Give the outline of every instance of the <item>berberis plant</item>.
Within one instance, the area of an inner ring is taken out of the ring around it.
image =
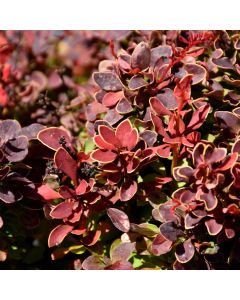
[[[197,269],[238,269],[240,265],[240,92],[240,31],[194,31],[178,30],[130,31],[0,31],[0,102],[1,106],[0,143],[0,269],[80,269],[88,270]]]

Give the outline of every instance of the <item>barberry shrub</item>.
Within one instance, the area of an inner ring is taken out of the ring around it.
[[[0,101],[2,108],[2,119],[0,123],[0,240],[0,259],[4,268],[63,268],[90,270],[179,269],[235,269],[240,267],[240,208],[239,204],[240,180],[240,124],[239,63],[240,31],[168,31],[70,32],[1,32],[0,67],[1,72]],[[31,43],[31,39],[37,41],[41,46],[38,51]],[[20,49],[15,47],[20,36],[23,40]],[[79,54],[73,50],[74,43],[79,43]],[[21,230],[21,239],[14,228],[15,223]],[[22,128],[14,118],[18,119],[24,127]],[[50,35],[52,43],[46,43]],[[18,218],[18,212],[25,217]]]

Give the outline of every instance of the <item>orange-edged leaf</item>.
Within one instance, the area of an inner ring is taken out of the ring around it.
[[[177,259],[180,263],[186,263],[192,259],[194,255],[195,251],[195,249],[191,241],[191,239],[189,239],[178,245],[176,247],[176,251],[175,255]]]
[[[42,130],[38,133],[37,138],[41,142],[48,147],[53,150],[56,150],[61,147],[59,141],[61,137],[64,137],[67,143],[71,143],[71,139],[66,131],[60,128],[56,127],[51,127]]]
[[[61,219],[69,217],[72,213],[73,211],[73,207],[75,203],[73,202],[62,202],[54,207],[52,211],[50,212],[50,216],[55,219]]]
[[[110,163],[114,161],[116,159],[117,155],[117,154],[109,150],[103,150],[97,149],[91,153],[91,157],[92,159],[101,163]]]

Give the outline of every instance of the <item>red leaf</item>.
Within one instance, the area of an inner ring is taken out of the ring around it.
[[[115,135],[115,134],[114,130],[104,125],[100,125],[99,128],[98,127],[100,137],[102,138],[104,142],[110,145],[112,145],[116,147],[119,147],[121,145],[120,142]],[[107,149],[109,149],[108,147]]]
[[[59,148],[55,154],[54,159],[56,165],[58,169],[59,169],[62,171],[73,180],[74,184],[77,185],[77,163],[64,148]]]
[[[150,106],[152,110],[153,111],[159,116],[163,116],[167,115],[171,116],[172,114],[172,112],[163,105],[161,101],[157,98],[156,97],[152,97],[151,99],[150,97],[149,103],[150,101]]]
[[[117,92],[110,92],[104,95],[102,102],[103,105],[109,107],[116,105],[123,97],[123,92],[121,91]]]
[[[57,192],[52,189],[47,185],[43,185],[45,184],[42,185],[37,188],[37,193],[47,201],[56,199],[61,198],[63,197]]]
[[[203,104],[200,108],[193,112],[192,118],[187,126],[187,130],[185,131],[193,131],[197,129],[202,125],[206,118],[210,110],[210,105],[208,104],[204,105]]]
[[[181,111],[184,106],[189,99],[190,101],[191,91],[191,87],[192,75],[187,75],[181,79],[174,89],[174,94],[177,99],[178,103],[179,110]]]
[[[87,189],[88,185],[89,184],[85,181],[87,180],[82,179],[84,180],[81,180],[80,184],[76,187],[76,193],[77,195],[81,195],[85,193]]]
[[[59,143],[59,139],[62,137],[64,137],[67,143],[71,144],[71,139],[66,131],[57,127],[51,127],[42,130],[38,133],[37,137],[40,141],[41,142],[48,147],[53,150],[56,150],[62,146]]]
[[[129,180],[124,182],[120,189],[120,197],[121,201],[127,201],[131,199],[136,194],[137,190],[137,183],[134,181],[129,179]]]
[[[73,211],[73,207],[75,203],[73,202],[62,202],[54,207],[52,211],[50,212],[50,216],[55,219],[61,219],[69,217],[72,213]]]
[[[123,232],[128,232],[130,229],[130,223],[127,215],[122,211],[118,209],[114,208],[109,208],[108,210],[107,208],[107,213],[113,224],[116,228]]]
[[[238,158],[238,154],[239,153],[235,152],[230,155],[226,157],[226,158],[219,167],[214,170],[217,171],[223,171],[227,170],[232,167],[233,167],[233,166],[236,162]]]
[[[116,262],[113,264],[109,266],[105,267],[105,270],[132,270],[134,269],[131,263],[126,261],[120,261]]]
[[[95,143],[100,149],[104,149],[109,150],[116,149],[114,148],[116,147],[111,144],[109,144],[106,142],[104,140],[100,135],[96,135],[95,137],[94,135],[94,139],[93,137]]]
[[[59,225],[53,229],[50,234],[48,240],[48,245],[49,247],[53,247],[59,245],[70,232],[72,231],[73,227],[74,226],[66,225]]]
[[[122,147],[127,147],[128,150],[130,150],[135,146],[136,146],[138,139],[139,138],[137,130],[132,128],[132,126],[129,120],[130,119],[126,119],[117,126],[115,135],[120,142]]]
[[[116,159],[117,155],[117,154],[111,151],[107,150],[103,150],[97,149],[98,150],[93,151],[90,156],[92,159],[101,163],[108,163],[112,162]]]

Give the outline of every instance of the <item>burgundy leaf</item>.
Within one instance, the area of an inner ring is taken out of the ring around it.
[[[198,190],[200,191],[196,194],[196,198],[204,202],[207,210],[210,211],[217,207],[218,201],[218,200],[214,194],[213,194],[212,190],[207,190],[203,192],[204,191]]]
[[[155,67],[156,63],[158,62],[161,57],[167,58],[172,56],[172,50],[171,46],[166,45],[168,46],[159,46],[151,49],[151,60],[150,65],[153,67]]]
[[[1,142],[5,142],[14,138],[19,134],[21,130],[21,126],[20,125],[16,120],[12,120],[8,119],[9,120],[4,120],[0,122],[0,134]]]
[[[127,215],[122,211],[118,209],[114,208],[109,208],[108,210],[107,208],[107,213],[113,224],[116,228],[123,232],[128,232],[130,229],[130,223]]]
[[[215,117],[220,125],[220,127],[227,130],[231,133],[233,134],[237,134],[239,132],[240,128],[240,118],[236,115],[228,111],[216,111],[215,113]]]
[[[155,238],[152,243],[151,250],[152,253],[157,256],[162,255],[168,253],[171,249],[173,242],[164,238],[161,234],[158,234]]]
[[[153,146],[157,140],[157,136],[156,132],[150,130],[146,130],[140,134],[140,136],[146,143],[149,147]]]
[[[197,217],[193,214],[191,212],[187,214],[186,214],[184,222],[185,222],[185,228],[187,229],[191,229],[195,227],[197,225],[198,225],[202,218],[201,217]]]
[[[77,185],[77,163],[67,151],[63,148],[59,148],[55,154],[54,159],[56,165],[58,169],[59,169],[72,179],[75,185]]]
[[[121,201],[127,201],[133,198],[137,191],[137,185],[136,181],[132,180],[128,179],[130,180],[125,181],[122,185],[120,189],[120,197]]]
[[[101,137],[104,142],[115,147],[120,147],[120,141],[115,135],[115,133],[113,129],[108,127],[104,125],[100,125],[98,129],[100,137]],[[109,149],[109,148],[110,147],[106,148]]]

